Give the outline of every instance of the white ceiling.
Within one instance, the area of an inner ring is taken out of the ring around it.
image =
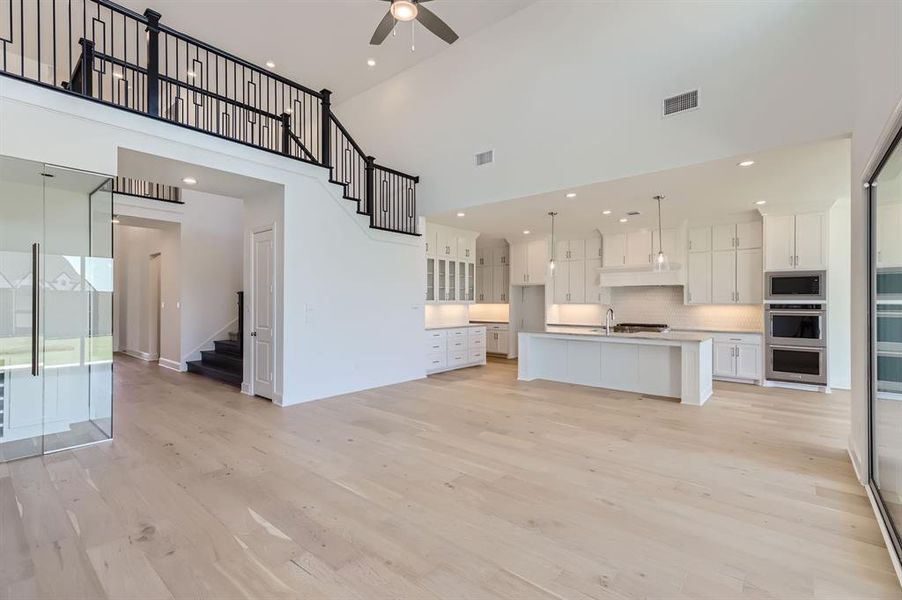
[[[369,40],[390,4],[379,0],[118,0],[122,4],[140,13],[149,7],[161,13],[164,24],[261,66],[269,59],[276,63],[275,72],[313,89],[328,88],[334,92],[333,102],[337,104],[440,52],[449,46],[421,27],[416,27],[416,52],[410,52],[411,24],[398,24],[396,37],[391,36],[380,46],[369,46]],[[434,0],[428,7],[444,20],[463,38],[506,17],[535,0]],[[376,59],[377,65],[371,68],[366,65],[367,58]]]
[[[849,199],[851,178],[849,138],[841,138],[805,145],[755,153],[669,170],[511,200],[461,209],[466,215],[458,218],[456,211],[428,217],[429,221],[453,226],[511,240],[524,239],[523,230],[530,230],[532,236],[550,233],[549,211],[557,211],[555,232],[564,235],[586,235],[597,229],[603,233],[657,226],[656,194],[666,195],[662,208],[664,227],[673,227],[684,221],[711,223],[757,212],[828,207],[840,199]],[[755,165],[744,168],[736,165],[742,160],[755,160]],[[642,212],[639,217],[627,217],[626,212],[635,210]],[[565,198],[571,192],[578,194],[574,199]],[[758,200],[766,200],[766,205],[755,205]],[[618,220],[625,217],[630,219],[624,225]],[[605,210],[613,211],[607,217],[601,213]]]

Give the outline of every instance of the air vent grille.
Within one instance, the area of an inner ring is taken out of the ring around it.
[[[475,155],[476,166],[482,166],[490,164],[494,162],[494,150],[490,150],[483,152],[479,153]]]
[[[629,216],[639,216],[641,213],[638,211],[630,211],[626,213]]]
[[[663,104],[663,116],[669,116],[678,113],[698,108],[698,90],[691,91],[664,99]]]

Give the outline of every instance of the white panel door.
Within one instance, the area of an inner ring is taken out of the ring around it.
[[[736,253],[733,249],[724,251],[716,251],[712,253],[712,289],[711,302],[714,304],[730,304],[735,303],[736,265]]]
[[[537,240],[529,243],[528,254],[528,262],[527,279],[529,284],[545,284],[548,261],[548,242],[545,240]]]
[[[585,260],[580,260],[576,261],[571,261],[569,265],[569,294],[568,302],[582,304],[586,302],[586,275]]]
[[[763,300],[763,283],[762,252],[760,248],[738,250],[736,254],[736,302],[743,304],[761,304]]]
[[[688,234],[689,252],[706,252],[711,250],[711,227],[696,227],[689,229]]]
[[[626,264],[632,266],[646,265],[651,264],[652,256],[652,240],[650,231],[638,231],[629,233],[627,235]]]
[[[763,234],[761,222],[748,222],[744,223],[740,223],[736,225],[737,249],[753,249],[762,247],[762,238]]]
[[[765,242],[765,271],[790,270],[794,269],[795,245],[795,216],[772,216],[766,217],[764,230]]]
[[[715,225],[712,229],[712,249],[715,251],[729,250],[735,248],[736,227],[733,223],[728,225]]]
[[[253,233],[252,280],[252,309],[251,322],[253,394],[272,399],[274,392],[275,344],[275,292],[274,288],[275,270],[275,250],[274,233],[271,228]]]
[[[512,285],[525,285],[527,282],[528,256],[528,243],[513,244],[510,248],[510,258],[511,262],[510,277]]]
[[[558,260],[553,271],[553,282],[554,290],[553,292],[554,304],[565,304],[570,302],[569,298],[570,290],[570,261]]]
[[[735,377],[736,370],[735,365],[735,350],[736,346],[732,343],[724,342],[713,342],[713,372],[714,376],[731,377]]]
[[[753,344],[739,344],[735,347],[736,361],[736,377],[752,380],[758,380],[761,375],[761,346]]]
[[[711,252],[705,252],[703,253],[690,253],[688,260],[688,279],[687,302],[691,304],[709,304],[711,300]]]
[[[604,267],[620,267],[626,264],[626,234],[605,234],[603,237],[603,263]]]
[[[817,270],[826,269],[827,261],[827,213],[808,213],[797,215],[795,219],[796,268],[807,270]]]

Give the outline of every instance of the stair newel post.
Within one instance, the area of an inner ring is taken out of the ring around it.
[[[323,166],[331,169],[332,165],[331,148],[331,91],[324,88],[321,92],[321,149],[322,155],[320,159]]]
[[[150,116],[160,116],[159,95],[159,22],[162,14],[147,8],[143,14],[147,19],[147,46],[146,105],[146,111]]]
[[[238,342],[239,352],[243,357],[244,339],[244,291],[238,291]]]
[[[371,156],[366,156],[365,173],[365,211],[370,217],[370,224],[373,225],[374,221],[375,189],[375,158]]]
[[[82,48],[81,57],[80,73],[81,77],[81,88],[80,90],[82,94],[89,97],[93,96],[93,76],[94,54],[95,46],[93,41],[82,38],[78,41]]]
[[[291,156],[291,114],[284,112],[280,115],[281,125],[281,152],[286,156]]]

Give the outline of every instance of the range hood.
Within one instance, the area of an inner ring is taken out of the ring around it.
[[[680,263],[670,263],[668,271],[657,271],[653,265],[634,266],[630,267],[602,268],[597,269],[599,273],[599,287],[634,287],[657,286],[685,286],[684,272]]]

